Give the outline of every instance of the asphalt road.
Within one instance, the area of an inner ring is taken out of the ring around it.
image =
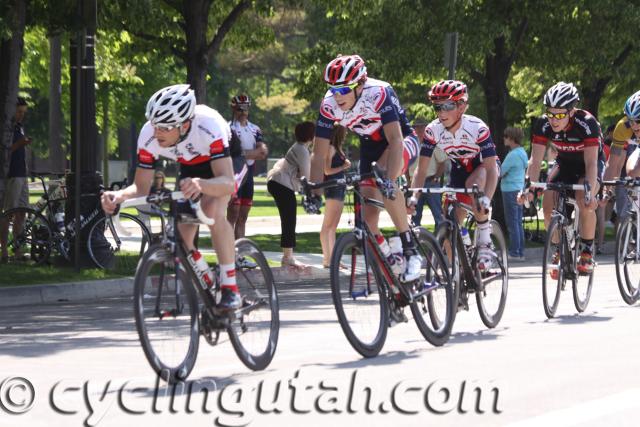
[[[638,367],[640,305],[629,307],[619,297],[612,260],[604,257],[597,268],[593,294],[585,314],[576,314],[569,289],[562,294],[557,319],[547,320],[541,306],[540,267],[530,264],[512,264],[508,302],[503,320],[493,331],[483,327],[474,304],[469,312],[459,312],[450,342],[438,349],[424,341],[412,321],[391,328],[383,351],[377,358],[364,360],[349,346],[337,322],[326,282],[300,283],[280,286],[281,328],[276,357],[265,372],[250,372],[242,365],[226,340],[213,349],[202,340],[198,360],[190,377],[192,390],[157,385],[139,344],[132,313],[132,301],[127,298],[105,300],[100,302],[5,308],[0,314],[0,426],[176,426],[242,425],[263,426],[286,425],[383,426],[468,425],[567,426],[636,425],[640,406],[640,371]],[[207,387],[211,393],[193,391]]]

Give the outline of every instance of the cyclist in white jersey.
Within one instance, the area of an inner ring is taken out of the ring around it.
[[[489,209],[499,178],[499,171],[496,151],[488,126],[479,118],[464,114],[468,107],[468,93],[466,85],[461,81],[444,80],[435,84],[427,94],[439,117],[429,124],[425,130],[418,166],[412,182],[412,187],[422,187],[433,151],[436,146],[440,147],[452,161],[449,184],[453,187],[463,187],[470,188],[475,184],[484,194],[480,201],[483,209]],[[490,214],[475,210],[475,206],[464,196],[459,196],[458,199],[465,199],[473,207],[478,231],[478,269],[483,270],[490,268],[496,256],[490,248],[491,240],[490,235],[491,231]],[[408,202],[414,206],[419,196],[417,191]],[[463,221],[465,212],[457,212],[459,222]]]
[[[386,82],[368,78],[364,61],[357,54],[336,57],[325,67],[324,80],[330,86],[321,104],[316,129],[311,167],[311,181],[320,183],[323,179],[324,163],[329,146],[332,128],[336,122],[358,135],[360,140],[360,173],[371,172],[371,162],[375,161],[386,171],[388,178],[394,181],[405,172],[418,156],[419,142],[392,87]],[[406,270],[400,278],[407,282],[419,278],[422,266],[422,257],[417,253],[416,244],[412,239],[403,197],[396,197],[394,201],[384,197],[384,204],[400,236],[406,261]],[[378,228],[379,210],[366,204],[363,208],[364,218],[380,243],[383,239]],[[363,183],[362,190],[364,196],[380,200],[381,194],[374,183]]]
[[[232,164],[229,154],[230,129],[227,122],[217,111],[204,105],[197,105],[194,93],[186,83],[163,88],[155,93],[148,101],[146,111],[147,121],[141,130],[138,140],[138,163],[133,184],[121,190],[105,192],[101,199],[103,210],[109,214],[114,212],[118,204],[130,198],[147,196],[153,180],[155,165],[160,156],[180,162],[180,177],[179,186],[186,198],[194,199],[202,194],[201,205],[204,213],[215,220],[214,225],[210,226],[212,242],[217,254],[221,270],[221,300],[217,306],[224,310],[234,310],[242,304],[235,277],[235,255],[233,230],[226,218],[226,210],[230,197],[236,189]],[[193,224],[179,224],[180,230],[187,251],[195,251],[194,240],[197,226]]]

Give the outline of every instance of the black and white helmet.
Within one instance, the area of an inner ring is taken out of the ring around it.
[[[159,90],[151,96],[147,104],[145,115],[152,125],[164,125],[169,126],[182,124],[193,117],[196,104],[196,100],[194,92],[188,84],[176,84]]]
[[[571,83],[567,83],[560,81],[550,88],[549,88],[544,97],[544,106],[551,108],[562,108],[571,109],[579,102],[580,98],[576,87]]]

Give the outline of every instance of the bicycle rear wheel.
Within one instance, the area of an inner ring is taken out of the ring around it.
[[[126,213],[120,213],[118,220],[114,221],[112,217],[103,217],[96,221],[91,228],[87,241],[87,249],[92,260],[99,268],[117,271],[126,274],[134,274],[138,262],[150,244],[151,235],[144,223],[134,216]]]
[[[458,307],[460,300],[460,294],[462,290],[462,267],[460,263],[460,256],[457,252],[457,248],[454,247],[451,236],[453,225],[448,220],[440,224],[436,231],[436,239],[445,257],[449,270],[449,274],[453,290],[453,296],[455,303],[454,317],[457,315]]]
[[[231,342],[237,355],[248,368],[254,370],[263,370],[269,365],[274,356],[277,345],[279,333],[279,308],[278,299],[271,270],[263,254],[257,245],[251,240],[244,238],[236,241],[236,277],[243,303],[242,307],[235,312],[228,329]]]
[[[508,287],[508,265],[507,250],[504,236],[501,227],[497,221],[491,220],[491,248],[496,256],[490,269],[482,273],[477,268],[475,279],[478,285],[475,294],[479,312],[482,322],[489,328],[493,328],[497,326],[501,319],[505,309]]]
[[[414,294],[429,290],[425,294],[417,298],[410,306],[415,321],[424,338],[433,345],[440,346],[448,341],[455,317],[456,307],[456,302],[454,298],[454,291],[451,283],[448,266],[445,257],[434,236],[421,226],[417,231],[419,253],[424,257],[423,270],[419,281],[412,291]]]
[[[30,208],[24,208],[20,207],[7,210],[0,217],[0,233],[6,230],[7,236],[6,247],[10,260],[18,262],[28,265],[38,265],[42,264],[48,260],[53,247],[53,234],[52,229],[47,219],[40,213]]]
[[[616,234],[615,245],[615,260],[617,280],[621,296],[625,303],[631,305],[638,301],[640,297],[639,289],[640,279],[640,253],[639,248],[637,219],[634,214],[627,217],[619,226]]]
[[[330,277],[332,296],[339,322],[347,339],[354,349],[364,357],[373,357],[380,353],[386,339],[387,333],[389,312],[386,295],[380,282],[380,278],[375,266],[375,260],[365,258],[364,240],[359,240],[353,232],[349,232],[340,236],[336,242],[331,260]],[[367,257],[373,257],[373,250],[367,250]]]
[[[549,319],[554,317],[559,303],[560,293],[565,280],[564,268],[563,267],[565,260],[564,242],[565,237],[558,218],[553,218],[547,231],[547,238],[543,252],[542,281],[542,285],[543,307],[546,315]],[[551,242],[555,235],[559,243],[555,245]]]
[[[184,269],[177,264],[171,251],[163,245],[157,244],[150,247],[141,260],[136,273],[134,288],[134,312],[137,330],[144,353],[153,370],[164,380],[170,383],[185,380],[194,367],[198,351],[199,339],[198,300],[190,278]]]

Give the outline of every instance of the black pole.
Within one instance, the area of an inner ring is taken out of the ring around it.
[[[81,138],[82,132],[81,103],[77,102],[75,110],[75,125],[76,129],[75,136],[75,158],[74,167],[75,171],[74,214],[75,231],[74,248],[74,265],[76,271],[80,271],[80,212],[81,180],[80,173],[81,165]],[[81,70],[82,64],[82,51],[83,31],[78,31],[76,38],[76,64],[75,81],[76,101],[80,100],[82,87],[82,74]]]

